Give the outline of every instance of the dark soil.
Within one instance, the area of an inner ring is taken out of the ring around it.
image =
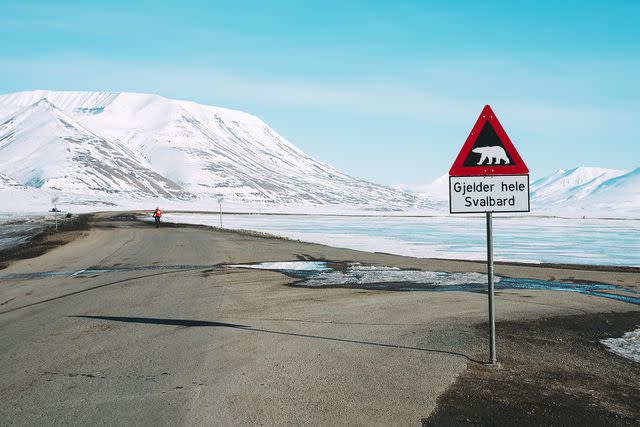
[[[421,422],[423,426],[571,426],[640,425],[640,363],[610,353],[598,340],[619,336],[640,326],[640,311],[559,317],[523,322],[501,322],[497,324],[497,353],[500,367],[490,367],[470,362],[467,369],[440,399],[434,412]],[[487,325],[478,325],[477,333],[482,337],[487,336]],[[475,356],[482,361],[487,359],[486,351]]]
[[[88,230],[90,227],[89,222],[91,214],[83,214],[61,219],[58,224],[58,230],[53,226],[48,226],[42,231],[34,235],[26,242],[0,251],[0,269],[4,269],[13,261],[37,257],[52,249],[63,245],[69,242],[79,235],[78,231]]]

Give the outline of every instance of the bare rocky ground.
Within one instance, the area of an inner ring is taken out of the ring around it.
[[[640,364],[607,351],[599,340],[608,337],[617,337],[640,326],[640,313],[635,311],[620,313],[604,313],[554,317],[527,321],[501,322],[496,325],[500,366],[493,368],[470,362],[467,369],[439,399],[437,407],[430,417],[423,419],[423,426],[504,426],[508,425],[529,426],[612,426],[640,426]],[[481,338],[486,336],[487,325],[478,325],[476,332]],[[486,352],[476,354],[477,358],[486,358]]]

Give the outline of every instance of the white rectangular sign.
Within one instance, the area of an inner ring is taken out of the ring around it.
[[[450,213],[515,212],[530,212],[529,185],[529,175],[493,175],[491,176],[450,176],[449,188],[450,194]]]

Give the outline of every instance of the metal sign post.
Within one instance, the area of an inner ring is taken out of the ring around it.
[[[54,213],[55,229],[57,232],[58,228],[57,214],[58,212],[57,207],[57,203],[59,199],[59,197],[57,194],[52,197],[52,202],[54,206],[53,209]]]
[[[493,243],[492,220],[492,212],[487,212],[486,215],[487,239],[487,264],[488,286],[489,337],[490,341],[489,348],[490,363],[495,364],[497,359],[496,358],[495,327],[494,291],[493,262]]]
[[[530,202],[528,169],[496,117],[489,105],[484,108],[449,172],[450,214],[469,213],[486,213],[487,247],[488,304],[489,332],[489,364],[493,365],[497,363],[496,350],[493,245],[492,216],[494,212],[530,212]]]
[[[221,195],[219,195],[217,199],[219,203],[219,216],[220,228],[222,228],[222,203],[224,199],[225,198]]]

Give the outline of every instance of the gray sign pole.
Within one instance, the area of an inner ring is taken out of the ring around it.
[[[222,228],[222,203],[224,199],[223,195],[218,195],[217,199],[219,203],[219,216],[220,228]]]
[[[494,288],[492,218],[492,212],[530,212],[529,170],[521,158],[489,105],[486,104],[449,171],[449,193],[450,213],[486,213],[487,241],[488,306],[489,316],[489,365],[496,365]],[[485,132],[485,129],[493,129],[493,132]]]
[[[492,224],[492,212],[487,212],[486,215],[487,237],[487,263],[488,285],[488,299],[489,321],[489,331],[490,347],[489,352],[490,360],[490,364],[496,364],[495,326],[494,292],[493,263],[493,247]]]

